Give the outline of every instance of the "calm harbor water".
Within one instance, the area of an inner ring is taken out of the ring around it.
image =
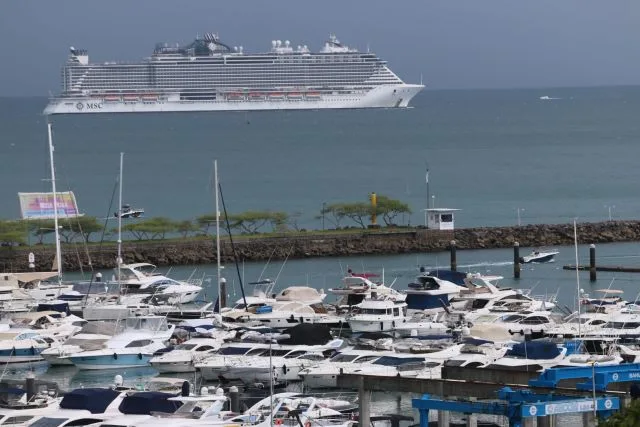
[[[365,200],[372,191],[407,201],[415,213],[397,222],[423,223],[426,200],[425,170],[427,163],[436,207],[462,208],[456,219],[459,226],[515,224],[519,207],[523,223],[564,223],[577,216],[582,221],[606,219],[611,205],[614,218],[634,218],[640,207],[637,184],[640,178],[636,160],[640,154],[640,124],[636,118],[640,107],[640,87],[610,87],[520,90],[426,91],[417,96],[413,108],[402,110],[361,110],[172,114],[71,115],[53,117],[59,190],[75,190],[81,212],[100,217],[106,215],[118,172],[119,152],[125,152],[124,198],[126,203],[145,208],[148,215],[188,218],[212,212],[211,180],[213,159],[218,159],[225,200],[230,212],[265,209],[278,210],[299,216],[299,224],[308,228],[321,228],[317,216],[323,202]],[[19,217],[18,191],[49,191],[45,117],[40,114],[46,103],[46,98],[0,98],[0,155],[5,166],[0,171],[0,218]],[[539,100],[544,95],[562,99]]]
[[[118,172],[119,151],[125,152],[124,201],[146,210],[149,216],[165,216],[177,219],[191,218],[213,211],[211,190],[212,160],[218,159],[225,200],[230,212],[267,209],[284,211],[297,216],[301,227],[321,228],[317,215],[323,203],[362,200],[372,191],[409,202],[413,212],[397,222],[421,224],[426,200],[425,169],[430,168],[430,189],[437,206],[463,209],[456,216],[456,226],[515,225],[519,209],[522,223],[561,223],[606,220],[611,212],[613,219],[635,219],[640,208],[639,190],[640,124],[640,87],[480,91],[426,91],[415,99],[415,108],[403,110],[333,111],[67,116],[53,117],[59,190],[74,190],[81,211],[102,218],[116,207],[109,205]],[[40,114],[47,101],[43,98],[0,98],[0,154],[4,167],[0,169],[0,218],[18,218],[20,211],[16,192],[49,191],[45,118]],[[512,250],[458,251],[459,270],[504,275],[501,285],[533,290],[536,295],[556,294],[560,303],[573,309],[578,286],[587,292],[606,287],[624,290],[626,299],[634,300],[639,292],[637,275],[600,272],[595,284],[583,272],[577,285],[575,272],[562,270],[562,265],[575,262],[573,247],[562,247],[555,263],[523,267],[522,280],[512,280]],[[421,267],[448,267],[448,253],[294,260],[267,263],[247,263],[242,267],[246,283],[261,276],[279,280],[276,289],[303,284],[325,289],[338,285],[347,268],[383,273],[387,282],[402,290]],[[62,388],[109,384],[115,372],[88,372],[32,366],[41,378],[59,381]],[[600,264],[639,265],[640,244],[628,243],[597,246]],[[193,273],[213,278],[215,265],[172,267],[171,277],[184,278]],[[225,272],[232,300],[240,298],[235,267],[227,264]],[[153,369],[125,371],[126,380],[135,382],[154,373]],[[212,301],[215,297],[214,280],[207,282],[205,298]],[[580,242],[579,261],[586,262],[589,242]],[[3,375],[21,377],[25,371],[8,366]],[[394,413],[395,397],[382,397]],[[400,404],[408,412],[411,401],[405,396]],[[546,101],[538,99],[545,95],[561,99]]]

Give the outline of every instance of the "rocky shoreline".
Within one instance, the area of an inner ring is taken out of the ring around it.
[[[366,255],[376,255],[446,251],[453,239],[458,249],[511,248],[516,241],[523,247],[573,245],[573,224],[507,226],[505,227],[484,227],[442,231],[419,229],[404,229],[355,232],[336,234],[309,232],[303,235],[270,237],[233,238],[239,260],[257,261],[274,259]],[[194,264],[207,264],[216,262],[215,243],[214,239],[190,238],[182,240],[135,242],[131,241],[123,243],[123,259],[125,263],[150,262],[160,266]],[[117,249],[114,242],[99,246],[63,245],[63,270],[70,271],[113,268],[115,263]],[[640,241],[640,221],[614,221],[578,224],[578,241],[583,244]],[[49,271],[54,261],[54,247],[33,245],[29,247],[2,248],[0,252],[0,267],[5,271],[28,271],[28,252],[33,252],[36,259],[36,270]],[[227,263],[233,261],[233,250],[226,238],[221,244],[221,259]]]

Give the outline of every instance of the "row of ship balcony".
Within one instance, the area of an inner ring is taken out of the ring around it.
[[[185,93],[180,93],[181,99],[193,100],[204,99],[212,100],[210,99],[233,101],[254,100],[258,101],[267,100],[318,100],[322,98],[321,93],[313,91],[297,92],[286,92],[282,91],[266,92],[235,92]],[[93,96],[101,97],[106,102],[152,102],[160,100],[166,100],[168,94],[157,94],[153,93],[137,94],[111,94],[93,94]]]

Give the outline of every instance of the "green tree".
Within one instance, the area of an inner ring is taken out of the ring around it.
[[[640,423],[640,400],[634,398],[628,407],[622,409],[607,419],[599,422],[598,425],[604,427],[637,427]]]
[[[137,240],[146,240],[158,238],[164,239],[167,233],[169,233],[177,231],[177,226],[175,222],[165,217],[154,217],[139,222],[126,224],[122,228],[122,230],[131,233]]]
[[[205,234],[209,234],[209,230],[211,227],[215,227],[216,217],[215,219],[215,214],[208,214],[197,217],[195,221],[200,230]],[[225,226],[222,222],[222,217],[220,226]]]
[[[182,237],[184,238],[188,237],[189,233],[191,233],[199,230],[200,228],[198,225],[189,220],[185,220],[177,222],[176,221],[175,227],[175,231],[181,234]]]
[[[372,208],[370,204],[365,202],[354,202],[352,203],[343,203],[340,208],[343,216],[349,218],[361,227],[366,228],[367,217],[370,217],[372,213]]]
[[[103,229],[103,225],[99,223],[96,217],[88,216],[82,216],[74,218],[64,219],[60,221],[60,234],[67,243],[74,241],[76,237],[81,237],[85,243],[89,243],[91,234],[92,234]]]
[[[53,233],[55,230],[54,223],[54,219],[48,220],[40,219],[38,220],[26,220],[29,233],[38,238],[38,244],[43,244],[44,237]]]
[[[288,217],[286,213],[282,212],[260,211],[247,211],[242,213],[229,215],[229,221],[231,229],[236,229],[244,233],[253,234],[258,233],[261,228],[269,223],[274,231],[286,224]]]
[[[344,203],[334,203],[332,204],[323,204],[323,208],[321,210],[320,215],[315,218],[317,219],[321,219],[323,218],[334,226],[334,228],[339,228],[343,219],[345,218],[343,209],[341,208]]]
[[[392,225],[394,218],[401,214],[409,214],[412,212],[408,204],[400,201],[401,200],[392,199],[386,196],[382,195],[378,195],[377,198],[376,214],[382,217],[383,220],[387,226]]]
[[[27,234],[27,230],[26,226],[22,221],[0,220],[0,244],[3,246],[8,246],[21,245],[25,244],[25,239]]]

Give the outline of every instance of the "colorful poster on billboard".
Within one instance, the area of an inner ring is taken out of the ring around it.
[[[18,193],[20,203],[22,219],[54,219],[53,193]],[[81,216],[78,211],[74,192],[60,192],[56,193],[56,200],[58,215],[59,218],[69,218]]]

